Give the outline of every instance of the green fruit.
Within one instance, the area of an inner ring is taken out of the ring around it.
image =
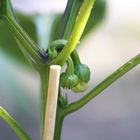
[[[60,77],[60,83],[62,87],[67,89],[71,89],[76,86],[79,82],[79,79],[77,75],[73,74],[62,73]]]
[[[90,69],[84,64],[77,64],[79,65],[75,65],[75,69],[74,72],[79,78],[81,82],[83,82],[87,83],[90,79]]]

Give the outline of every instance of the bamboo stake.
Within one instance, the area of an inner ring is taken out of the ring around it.
[[[50,66],[49,82],[48,89],[47,103],[46,105],[45,120],[44,131],[43,140],[53,140],[55,127],[55,120],[56,116],[57,104],[58,95],[59,81],[61,67],[58,65],[54,65]]]

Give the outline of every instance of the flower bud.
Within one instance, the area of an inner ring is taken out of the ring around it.
[[[62,94],[59,98],[59,102],[62,108],[65,108],[68,104],[68,98],[66,93],[65,96],[62,96]]]
[[[75,68],[74,73],[79,77],[80,81],[80,82],[84,82],[87,83],[90,79],[90,69],[84,64],[77,64],[79,65],[75,65]]]
[[[49,48],[48,51],[49,60],[52,60],[57,57],[57,50],[54,48]]]
[[[79,82],[79,79],[77,75],[73,74],[62,73],[60,77],[60,83],[62,87],[67,89],[71,89],[76,86]]]

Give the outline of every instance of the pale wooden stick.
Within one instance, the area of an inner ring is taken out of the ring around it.
[[[54,135],[55,123],[56,114],[57,104],[58,95],[59,81],[61,67],[57,65],[54,65],[50,66],[49,82],[48,89],[47,103],[46,106],[45,118],[44,131],[43,140],[53,140]]]

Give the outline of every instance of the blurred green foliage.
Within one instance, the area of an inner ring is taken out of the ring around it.
[[[55,14],[49,17],[54,19],[52,23],[52,26],[48,26],[52,29],[49,29],[49,36],[50,34],[49,38],[46,34],[43,34],[43,36],[38,35],[39,31],[37,30],[41,29],[37,27],[38,21],[39,20],[42,22],[44,21],[39,19],[43,17],[41,16],[43,15],[24,15],[18,12],[17,15],[19,22],[23,28],[37,44],[41,47],[39,42],[41,42],[38,40],[41,40],[41,37],[44,38],[44,35],[48,41],[49,42],[58,38],[59,34],[59,28],[61,25],[62,18],[62,14]],[[0,49],[1,49],[8,55],[12,58],[17,61],[17,60],[22,64],[27,64],[27,62],[21,53],[12,35],[12,33],[8,27],[4,23],[0,21]],[[104,0],[96,0],[95,5],[93,9],[89,20],[84,32],[82,39],[93,29],[95,28],[97,24],[101,22],[104,18],[105,17],[106,5],[106,1]],[[40,25],[43,26],[47,26],[49,25],[43,24]],[[47,15],[47,14],[42,16],[44,17],[45,19]],[[47,43],[46,46],[47,49],[47,45],[50,43]],[[44,29],[48,29],[44,27]],[[43,31],[46,32],[48,31]],[[43,30],[43,27],[42,28]]]

